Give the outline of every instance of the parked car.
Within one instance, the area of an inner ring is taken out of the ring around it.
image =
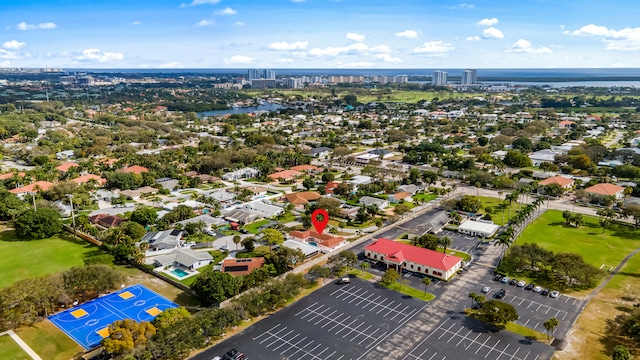
[[[491,291],[491,287],[487,286],[486,286],[480,291],[483,293],[489,293]]]
[[[549,297],[554,298],[558,298],[560,294],[558,291],[551,291],[551,294],[550,292]]]
[[[503,276],[505,277],[501,278],[500,282],[505,284],[509,283],[510,279],[508,276]]]
[[[509,285],[513,285],[513,286],[517,285],[518,281],[519,282],[518,280],[514,278],[515,279],[511,279],[509,283]]]
[[[518,281],[516,285],[518,287],[524,287],[526,284],[526,282],[522,280],[520,281]]]
[[[535,285],[536,284],[531,283],[529,284],[526,286],[525,286],[524,290],[530,290],[534,289]]]
[[[503,276],[499,274],[495,275],[493,280],[495,281],[499,281],[501,280]]]
[[[339,278],[336,282],[336,284],[349,284],[350,282],[350,278],[348,277],[341,277],[343,278]]]
[[[540,293],[541,295],[546,296],[549,294],[549,290],[550,289],[547,288],[543,289]]]
[[[504,289],[500,289],[495,295],[494,293],[494,298],[498,299],[502,299],[506,294],[506,290]]]

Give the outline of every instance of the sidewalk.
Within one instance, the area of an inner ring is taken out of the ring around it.
[[[0,336],[7,335],[11,337],[16,343],[19,346],[34,360],[42,360],[42,358],[36,353],[12,330],[8,330],[8,331],[0,333]]]

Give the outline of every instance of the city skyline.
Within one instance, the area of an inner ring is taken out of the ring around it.
[[[375,68],[394,69],[413,68],[583,68],[640,67],[640,22],[632,16],[639,6],[631,0],[617,1],[614,6],[595,1],[559,1],[539,0],[515,4],[504,1],[432,1],[407,0],[398,2],[354,0],[284,0],[269,2],[250,0],[146,0],[134,1],[114,0],[104,4],[74,0],[51,1],[37,0],[7,0],[0,5],[0,67],[123,68]]]

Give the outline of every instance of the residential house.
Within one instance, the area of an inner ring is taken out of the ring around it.
[[[240,224],[247,224],[253,222],[261,217],[255,213],[245,209],[234,209],[223,213],[223,218],[230,222],[234,222]]]
[[[265,261],[263,257],[258,257],[254,258],[230,258],[224,259],[222,263],[222,267],[221,272],[228,273],[234,276],[245,275],[250,273],[254,270],[263,267]]]
[[[246,203],[236,209],[241,209],[246,210],[259,216],[265,218],[271,218],[275,217],[284,213],[284,209],[278,206],[259,201],[252,202]]]
[[[378,157],[380,159],[387,158],[393,156],[393,155],[392,151],[384,149],[374,149],[369,151],[368,150],[368,154],[374,155]]]
[[[126,190],[120,191],[120,195],[129,198],[133,200],[138,200],[142,195],[149,194],[154,194],[158,192],[158,189],[149,186],[145,186],[135,190]]]
[[[133,165],[133,166],[128,167],[121,170],[121,172],[129,173],[140,174],[144,173],[149,172],[149,169],[148,168],[137,165]]]
[[[331,195],[333,195],[335,190],[341,182],[331,181],[329,181],[325,186],[325,193]]]
[[[258,186],[248,186],[243,188],[248,190],[252,192],[253,194],[252,199],[257,199],[266,196],[268,192],[267,188],[262,187]]]
[[[300,165],[291,167],[290,170],[302,172],[312,174],[317,174],[321,172],[322,168],[311,165],[306,164],[304,165]]]
[[[274,181],[287,182],[291,182],[302,175],[303,173],[298,171],[292,170],[284,170],[268,175],[267,177],[272,180]]]
[[[153,258],[153,262],[154,266],[159,267],[171,266],[177,268],[184,268],[190,270],[195,270],[213,262],[213,256],[207,252],[197,251],[185,248],[180,249],[176,249],[165,255],[161,255]]]
[[[187,224],[192,223],[196,223],[202,221],[205,225],[206,230],[209,230],[215,227],[228,223],[221,218],[215,217],[205,214],[204,215],[200,215],[192,218],[177,222],[176,224],[181,224],[184,228]]]
[[[97,186],[102,186],[106,185],[107,181],[107,180],[96,175],[92,174],[86,174],[71,180],[72,181],[79,184],[89,183],[89,182],[93,181],[95,182]]]
[[[387,198],[388,202],[390,203],[397,204],[403,201],[408,202],[412,202],[411,194],[408,192],[401,191],[394,194],[389,194]]]
[[[89,217],[89,221],[93,224],[106,229],[117,226],[126,221],[125,219],[118,216],[118,215],[101,214],[97,214]]]
[[[242,179],[254,178],[260,176],[260,170],[250,167],[246,167],[224,174],[222,177],[223,180],[228,181],[236,181]]]
[[[321,197],[320,193],[313,191],[306,191],[304,192],[299,192],[287,194],[284,196],[287,202],[291,203],[296,207],[303,207],[307,204],[311,202],[315,202],[317,200]]]
[[[593,194],[603,196],[613,196],[617,200],[624,199],[624,187],[618,186],[613,184],[605,183],[600,183],[585,189],[588,194]]]
[[[326,147],[320,147],[316,148],[312,148],[308,154],[309,156],[317,158],[325,158],[331,154],[332,150],[333,149]]]
[[[55,169],[63,173],[65,173],[69,171],[70,169],[75,167],[79,167],[79,164],[74,162],[66,162],[56,167]]]
[[[389,206],[389,201],[387,200],[377,198],[368,196],[364,196],[359,199],[358,203],[364,206],[369,206],[373,205],[377,207],[378,207],[379,210],[383,210],[385,208]]]
[[[301,251],[305,254],[306,258],[310,258],[320,253],[319,247],[314,246],[294,240],[285,240],[282,246],[292,249]]]
[[[12,178],[15,176],[19,178],[24,178],[26,174],[27,173],[21,172],[17,172],[19,173],[14,172],[10,172],[8,173],[7,173],[0,175],[0,181],[7,180]]]
[[[323,253],[327,253],[337,249],[349,243],[344,237],[339,236],[335,236],[328,233],[322,233],[322,234],[312,230],[300,231],[296,230],[290,232],[289,239],[299,241],[313,246],[317,246]]]
[[[28,193],[32,193],[42,191],[48,191],[55,184],[45,181],[37,181],[37,182],[21,187],[15,188],[8,191],[12,193],[21,197]]]
[[[59,160],[64,160],[71,159],[75,157],[74,150],[64,150],[66,151],[57,152],[56,154],[56,158]]]
[[[405,185],[401,185],[396,189],[400,192],[407,192],[411,194],[412,196],[416,194],[417,192],[421,190],[422,189],[418,186],[414,184],[409,184]]]
[[[402,270],[428,275],[443,280],[447,280],[451,278],[462,265],[462,258],[455,256],[432,250],[418,247],[402,243],[387,239],[381,238],[373,243],[365,247],[364,251],[367,258],[385,263],[388,267],[392,265],[399,273]]]
[[[145,234],[141,240],[141,242],[147,242],[149,245],[149,249],[153,251],[159,250],[170,249],[181,247],[184,245],[183,232],[179,230],[173,229],[169,229],[171,230],[148,232],[150,233]]]
[[[173,190],[177,187],[179,187],[179,180],[166,177],[162,178],[155,179],[155,183],[160,185],[163,189],[168,190]]]
[[[572,179],[567,178],[562,176],[555,176],[543,180],[538,183],[541,186],[545,186],[553,184],[557,184],[561,186],[563,189],[567,190],[571,188],[574,184],[576,182]]]
[[[533,166],[537,167],[543,162],[547,162],[554,163],[556,155],[566,154],[566,151],[548,149],[544,149],[535,152],[527,156],[531,159]]]

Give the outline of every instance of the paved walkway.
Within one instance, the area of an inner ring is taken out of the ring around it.
[[[17,345],[21,347],[23,351],[25,351],[32,359],[37,360],[42,360],[42,358],[36,353],[12,330],[8,330],[8,331],[0,333],[0,336],[7,335],[8,335],[15,341]]]

